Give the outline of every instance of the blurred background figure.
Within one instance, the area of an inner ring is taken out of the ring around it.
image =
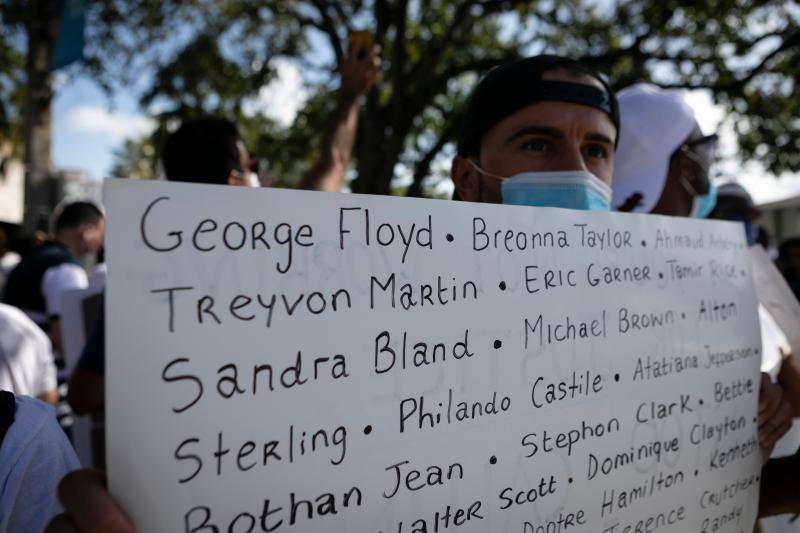
[[[715,206],[708,218],[740,222],[743,226],[748,246],[752,246],[758,243],[760,234],[757,221],[761,214],[756,207],[750,194],[742,185],[732,182],[719,184]]]
[[[63,511],[57,497],[58,481],[69,472],[79,467],[77,457],[65,435],[57,423],[51,406],[23,395],[15,395],[6,390],[0,390],[0,531],[12,533],[42,532],[52,518]]]
[[[0,223],[0,295],[2,295],[7,277],[20,261],[21,257],[18,253],[12,250],[11,245],[12,238],[10,229],[10,225],[6,224]]]
[[[795,296],[800,300],[800,238],[791,238],[783,241],[779,247],[777,263],[787,282],[791,288]]]
[[[50,341],[45,333],[19,309],[0,303],[0,390],[6,390],[18,395],[24,395],[39,399],[54,405],[58,399],[56,369]]]
[[[88,202],[76,202],[65,205],[55,216],[52,238],[42,245],[33,249],[9,274],[4,292],[3,302],[21,309],[50,336],[55,350],[60,353],[60,339],[59,318],[61,311],[61,295],[63,290],[87,288],[88,282],[87,268],[93,267],[102,244],[104,223],[103,214],[97,206]]]
[[[235,123],[224,118],[212,116],[206,116],[184,121],[178,129],[167,137],[162,152],[162,162],[166,178],[171,181],[177,181],[258,187],[263,185],[258,160],[252,158]],[[342,62],[340,87],[336,99],[336,105],[322,136],[317,155],[309,171],[304,173],[297,188],[330,192],[340,191],[351,156],[358,126],[358,111],[361,97],[374,86],[380,66],[379,47],[361,39],[353,42]]]
[[[613,196],[612,205],[621,211],[631,211],[680,217],[707,218],[716,208],[718,197],[717,185],[710,177],[710,168],[714,160],[717,138],[716,134],[707,135],[702,132],[691,107],[687,104],[685,91],[667,90],[648,84],[636,84],[618,92],[621,126],[612,182]],[[764,307],[759,304],[760,325],[762,332],[762,377],[759,398],[759,442],[766,460],[779,440],[791,427],[791,406],[784,400],[782,388],[773,382],[780,370],[785,336],[771,333],[780,331]],[[752,223],[758,213],[752,208],[752,201],[744,189],[730,186],[726,191],[727,197],[718,214],[732,217],[743,224],[743,231],[750,229],[749,244],[754,243],[757,236]]]
[[[717,141],[717,134],[704,135],[691,108],[687,103],[683,91],[661,89],[653,85],[641,83],[633,85],[618,92],[621,117],[621,128],[612,184],[613,194],[612,207],[618,211],[660,214],[685,217],[706,218],[715,205],[716,189],[709,172],[715,153]]]

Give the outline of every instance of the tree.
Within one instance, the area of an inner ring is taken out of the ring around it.
[[[800,171],[800,102],[797,97],[800,72],[796,66],[800,57],[800,8],[796,3],[773,0],[718,0],[707,2],[690,2],[679,0],[637,2],[629,0],[618,2],[608,11],[583,9],[580,3],[569,2],[549,15],[550,28],[567,27],[572,31],[543,35],[557,51],[578,56],[609,75],[618,89],[640,80],[654,81],[660,86],[693,89],[710,89],[716,102],[724,106],[737,130],[742,160],[757,160],[778,176],[782,171]]]
[[[387,3],[262,1],[255,2],[202,2],[177,8],[189,26],[202,19],[201,29],[156,70],[155,81],[142,98],[143,105],[168,102],[163,118],[192,116],[201,112],[214,112],[242,121],[242,104],[269,78],[270,57],[283,55],[296,58],[310,74],[313,96],[292,127],[284,132],[267,123],[256,139],[247,139],[282,174],[294,179],[299,173],[297,162],[308,163],[333,102],[336,64],[343,56],[347,35],[357,19],[373,30],[385,52],[387,68],[380,89],[369,94],[361,119],[355,152],[356,170],[352,188],[358,192],[390,194],[397,164],[408,169],[412,184],[408,191],[416,195],[423,191],[423,183],[441,150],[454,138],[468,85],[461,78],[517,56],[524,43],[511,36],[501,39],[500,13],[511,13],[524,2],[429,2],[424,9],[414,2]],[[107,23],[95,39],[105,44],[91,63],[96,66],[109,65],[110,57],[131,57],[131,50],[141,57],[141,47],[108,47],[110,41],[120,46],[119,29]],[[163,12],[127,8],[125,13],[138,13],[133,26],[149,20],[147,40],[155,39],[169,18]],[[319,64],[308,56],[310,38],[324,39],[334,64]],[[106,4],[97,14],[98,21],[124,21],[119,3]],[[224,43],[236,43],[235,53],[224,53]]]
[[[114,152],[114,164],[111,171],[111,176],[116,177],[131,178],[148,180],[157,178],[158,172],[158,164],[156,156],[156,151],[152,136],[145,136],[138,139],[126,139],[121,147]]]
[[[12,4],[7,4],[0,8],[0,154],[2,154],[4,145],[10,145],[13,156],[23,158],[23,120],[22,116],[24,104],[25,72],[25,58],[19,43],[24,39],[19,27],[14,21],[19,19],[18,12],[12,12]]]
[[[465,98],[478,76],[499,63],[546,50],[579,58],[607,74],[616,89],[637,81],[653,81],[665,87],[711,88],[715,100],[728,110],[739,134],[742,158],[760,160],[774,173],[800,169],[800,104],[796,99],[800,50],[800,11],[794,3],[777,0],[716,0],[700,3],[683,0],[619,0],[609,3],[592,0],[533,1],[405,0],[200,0],[155,2],[151,0],[100,0],[90,4],[87,69],[109,88],[124,82],[140,90],[143,105],[158,116],[164,133],[175,120],[204,112],[222,114],[242,125],[248,143],[288,184],[294,181],[308,162],[333,102],[337,69],[351,29],[370,29],[383,48],[383,78],[364,105],[355,153],[353,191],[388,194],[404,183],[408,195],[423,194],[442,173],[460,124]],[[274,59],[289,58],[301,66],[311,97],[306,108],[288,129],[246,111],[246,104],[274,74]]]
[[[46,207],[49,194],[46,182],[51,172],[51,104],[53,96],[51,66],[60,15],[60,2],[56,0],[8,0],[0,4],[0,19],[3,24],[0,42],[4,50],[1,57],[9,62],[0,75],[0,85],[5,85],[0,91],[0,133],[12,146],[12,153],[18,154],[23,143],[26,168],[25,190],[26,224],[30,229],[47,221],[48,214]],[[20,63],[24,56],[24,76]],[[21,52],[21,42],[25,44],[25,51]]]

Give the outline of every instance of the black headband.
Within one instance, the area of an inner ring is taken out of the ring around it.
[[[619,108],[614,94],[602,76],[575,60],[554,55],[540,55],[493,68],[480,82],[471,95],[458,141],[457,152],[463,156],[476,154],[480,141],[485,133],[500,121],[522,108],[540,101],[562,101],[596,108],[608,114],[617,129],[617,140],[619,129]],[[543,73],[561,69],[595,78],[605,90],[589,85],[575,82],[542,80]]]
[[[578,104],[596,108],[608,114],[613,119],[613,110],[609,94],[594,87],[589,85],[571,82],[542,80],[533,88],[529,92],[529,97],[532,102],[539,101],[560,101]]]

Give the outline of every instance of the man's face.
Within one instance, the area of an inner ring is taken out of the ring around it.
[[[519,110],[492,127],[482,138],[479,160],[473,162],[488,173],[504,177],[531,171],[560,171],[581,170],[589,172],[610,185],[613,172],[613,158],[616,129],[610,117],[604,111],[584,105],[555,101],[541,101]],[[463,200],[501,203],[500,181],[483,176],[464,158],[456,156],[450,173],[459,195]],[[543,74],[543,80],[562,81],[591,85],[601,90],[606,90],[599,81],[588,75],[576,76],[560,69]]]
[[[705,156],[690,149],[685,149],[683,144],[671,159],[665,184],[658,202],[652,209],[651,213],[671,216],[686,217],[690,216],[693,208],[694,198],[707,193],[710,185],[709,176],[709,168],[711,164],[711,155]],[[687,141],[692,142],[691,136]]]
[[[99,251],[102,245],[103,240],[104,222],[102,218],[101,220],[94,224],[85,223],[75,228],[62,229],[57,236],[57,239],[69,249],[76,257],[80,257],[96,255]]]

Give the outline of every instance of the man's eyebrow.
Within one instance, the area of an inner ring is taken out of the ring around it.
[[[564,138],[564,133],[557,128],[542,126],[528,126],[518,130],[509,137],[505,142],[505,144],[509,144],[517,139],[526,135],[542,135],[557,138]]]
[[[590,133],[585,136],[585,139],[604,143],[612,145],[614,144],[614,141],[606,135],[599,133]]]

